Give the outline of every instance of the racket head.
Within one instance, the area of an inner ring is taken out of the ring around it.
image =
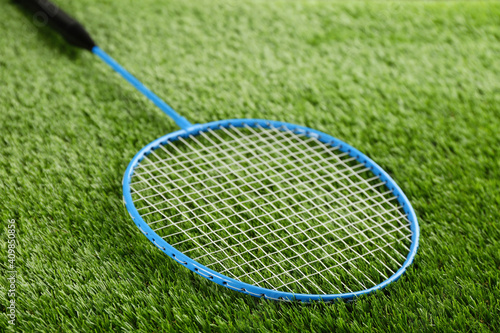
[[[420,231],[415,213],[409,201],[403,192],[391,177],[379,166],[361,152],[340,140],[322,132],[302,126],[283,122],[259,119],[232,119],[212,122],[205,124],[196,124],[189,128],[180,130],[166,135],[148,144],[137,153],[128,165],[123,178],[123,197],[125,205],[132,219],[141,232],[158,248],[181,265],[203,277],[224,287],[257,297],[281,301],[297,301],[306,302],[322,300],[326,302],[341,299],[348,300],[366,294],[372,293],[399,279],[413,260],[417,251]],[[353,157],[358,163],[367,167],[380,181],[385,183],[385,187],[390,190],[402,208],[409,224],[411,234],[409,250],[404,261],[396,271],[381,282],[366,289],[324,294],[318,293],[298,293],[280,290],[275,290],[247,283],[220,273],[194,260],[167,242],[143,219],[134,202],[131,186],[135,170],[148,155],[160,148],[179,141],[192,138],[208,132],[236,128],[249,128],[265,130],[270,129],[291,132],[300,136],[314,139],[328,146],[334,147],[344,154]]]

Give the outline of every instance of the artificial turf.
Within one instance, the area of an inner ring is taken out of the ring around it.
[[[254,1],[134,1],[58,0],[58,4],[83,21],[99,44],[184,116],[197,123],[226,118],[263,118],[286,121],[315,128],[347,142],[368,155],[392,175],[414,205],[421,227],[420,248],[414,263],[404,277],[381,292],[346,303],[304,305],[276,303],[237,293],[209,282],[175,263],[144,238],[122,205],[121,178],[130,159],[145,144],[176,129],[174,123],[90,53],[71,48],[47,29],[36,29],[29,16],[4,0],[0,14],[0,216],[5,230],[0,237],[0,266],[7,271],[7,220],[17,220],[17,326],[8,325],[6,274],[0,275],[0,331],[203,331],[210,330],[305,331],[353,330],[394,331],[500,331],[500,157],[500,2],[443,2],[421,1],[400,2]]]

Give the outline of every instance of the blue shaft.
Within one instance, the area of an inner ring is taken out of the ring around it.
[[[192,125],[187,119],[181,116],[177,113],[168,105],[154,93],[146,87],[136,78],[120,65],[112,58],[102,50],[96,46],[92,48],[92,52],[100,58],[118,73],[133,86],[143,94],[171,118],[175,121],[175,122],[180,128],[185,129],[191,127]]]

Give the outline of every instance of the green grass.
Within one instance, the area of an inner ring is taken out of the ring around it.
[[[61,6],[84,22],[101,46],[182,114],[197,124],[224,118],[266,118],[296,123],[321,130],[347,142],[368,155],[390,173],[411,200],[421,224],[421,246],[413,266],[402,279],[377,294],[346,303],[302,305],[273,303],[230,291],[192,273],[168,258],[143,237],[124,210],[121,199],[121,178],[130,159],[145,144],[176,129],[175,124],[91,54],[69,47],[48,30],[35,28],[27,16],[4,0],[0,17],[0,214],[3,227],[9,218],[17,220],[17,331],[200,331],[265,330],[288,331],[372,330],[379,331],[500,331],[500,190],[500,2],[412,2],[242,1],[141,1],[57,1]],[[7,281],[4,273],[0,277],[0,331],[15,329],[7,323]],[[0,236],[0,266],[7,269],[7,226]]]

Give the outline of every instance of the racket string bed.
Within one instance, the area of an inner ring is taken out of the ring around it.
[[[251,126],[239,127],[230,126],[211,129],[186,137],[181,136],[153,150],[136,168],[130,183],[132,197],[137,210],[153,230],[175,248],[207,267],[240,281],[274,290],[314,294],[341,293],[367,289],[385,280],[400,268],[408,253],[411,234],[408,218],[393,193],[370,169],[348,154],[311,136],[300,135],[286,128]]]

